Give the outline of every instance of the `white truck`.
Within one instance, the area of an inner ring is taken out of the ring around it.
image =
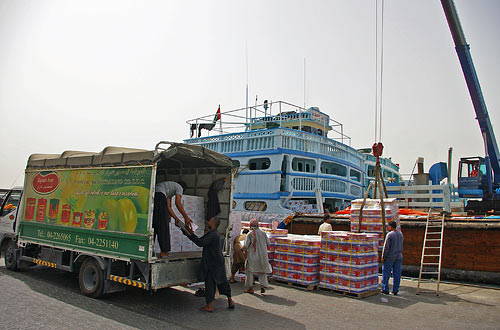
[[[8,242],[15,242],[16,238],[15,231],[15,223],[17,211],[20,203],[22,192],[22,187],[15,187],[11,189],[1,189],[0,192],[0,251],[6,251],[5,255],[10,256],[15,248],[15,244]]]

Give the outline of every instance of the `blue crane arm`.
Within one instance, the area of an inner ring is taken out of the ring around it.
[[[500,155],[499,150],[482,92],[470,52],[470,47],[467,43],[458,16],[457,12],[452,0],[440,0],[445,13],[448,24],[454,40],[456,50],[472,101],[481,131],[486,151],[486,158],[489,158],[490,163],[493,174],[493,182],[497,184],[500,183]]]

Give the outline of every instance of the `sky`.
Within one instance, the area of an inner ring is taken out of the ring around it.
[[[376,66],[376,0],[288,0],[112,1],[108,0],[62,1],[0,0],[0,189],[23,184],[25,165],[30,154],[39,153],[59,154],[66,150],[100,151],[107,146],[118,146],[151,149],[161,140],[180,142],[190,136],[187,120],[214,113],[220,103],[222,111],[244,107],[247,81],[251,100],[280,100],[299,105],[315,106],[343,125],[344,133],[351,137],[351,146],[357,148],[369,147],[375,142]],[[456,182],[459,157],[484,156],[484,148],[479,128],[440,0],[385,0],[383,14],[383,49],[381,138],[385,156],[398,163],[402,174],[410,174],[417,158],[424,157],[426,171],[434,163],[447,160],[448,148],[453,147],[452,181]],[[498,63],[500,56],[500,0],[454,0],[468,42],[494,129],[500,134],[500,67]]]

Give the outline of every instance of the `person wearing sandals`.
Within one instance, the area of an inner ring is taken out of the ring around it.
[[[187,230],[181,229],[188,238],[198,246],[203,248],[202,257],[199,275],[201,280],[205,281],[205,295],[206,305],[199,310],[209,312],[213,312],[213,302],[215,299],[215,292],[217,287],[220,294],[227,296],[228,305],[228,309],[234,309],[235,305],[231,297],[231,288],[226,276],[225,266],[221,246],[221,238],[217,231],[217,228],[220,222],[217,218],[213,217],[206,222],[209,230],[204,236],[200,237]]]
[[[254,293],[253,285],[254,281],[254,276],[257,275],[261,286],[261,293],[264,293],[266,288],[269,288],[267,276],[268,273],[272,273],[272,270],[268,260],[268,256],[267,249],[270,245],[270,241],[266,234],[259,229],[259,223],[257,219],[252,219],[250,222],[250,232],[248,233],[242,250],[247,252],[247,258],[245,266],[246,279],[245,284],[246,289],[244,292],[252,294]]]

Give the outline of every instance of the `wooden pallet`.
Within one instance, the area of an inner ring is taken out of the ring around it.
[[[380,292],[378,289],[374,290],[367,291],[359,293],[340,290],[328,288],[320,287],[318,285],[318,290],[321,291],[329,292],[335,294],[345,296],[356,298],[365,298],[379,293]]]
[[[309,291],[313,291],[317,289],[317,285],[309,285],[292,282],[282,280],[271,278],[270,281],[271,282],[274,284],[283,285],[285,285],[296,288]]]

